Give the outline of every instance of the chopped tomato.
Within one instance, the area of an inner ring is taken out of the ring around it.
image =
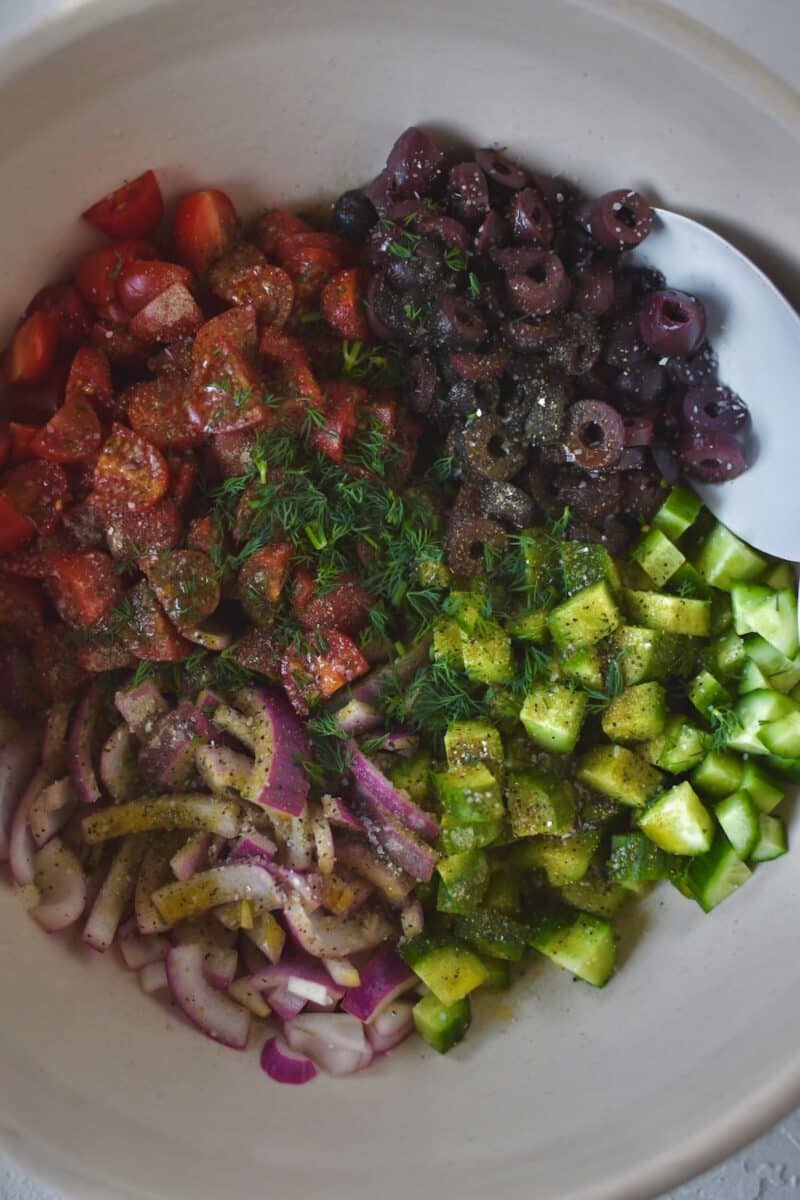
[[[177,259],[198,275],[203,273],[230,248],[236,235],[238,219],[233,203],[225,193],[217,189],[203,189],[185,196],[178,205],[174,223],[174,244]]]
[[[169,491],[176,504],[180,507],[185,506],[190,500],[194,491],[198,473],[198,464],[193,458],[169,456],[167,460],[169,472]]]
[[[249,307],[232,308],[205,322],[197,334],[192,349],[192,355],[195,366],[206,366],[212,358],[219,357],[221,351],[234,350],[247,357],[255,355],[257,344],[257,323],[255,311]]]
[[[180,550],[175,552],[159,554],[147,560],[144,566],[151,588],[168,618],[179,627],[190,629],[198,625],[215,611],[219,604],[221,596],[219,581],[213,564],[208,556],[197,550]]]
[[[298,339],[280,330],[269,328],[263,331],[259,344],[259,351],[263,358],[280,364],[305,363],[306,359],[304,347]]]
[[[302,716],[309,715],[310,706],[321,697],[316,684],[308,657],[296,647],[290,646],[285,651],[280,660],[280,678],[285,692],[295,712]]]
[[[174,500],[166,498],[147,510],[137,513],[126,513],[115,515],[106,522],[105,535],[110,552],[115,559],[138,559],[177,547],[180,542],[182,531],[180,512]]]
[[[75,347],[87,338],[91,325],[91,314],[75,285],[62,283],[45,286],[35,295],[24,314],[28,316],[36,312],[50,313],[59,319],[61,342],[68,347]]]
[[[36,384],[44,381],[54,363],[60,335],[60,320],[55,314],[37,310],[25,319],[14,335],[6,359],[6,378],[12,383]]]
[[[148,361],[148,367],[154,375],[177,375],[187,378],[191,375],[193,364],[192,353],[193,339],[186,338],[166,346],[151,357]]]
[[[0,631],[11,635],[18,640],[27,640],[36,636],[42,630],[44,623],[44,601],[40,588],[35,582],[7,574],[0,574]]]
[[[299,714],[305,715],[309,712],[310,706],[318,700],[328,698],[346,684],[369,670],[369,664],[349,637],[334,629],[322,629],[312,634],[310,646],[304,652],[292,646],[287,649],[281,661],[281,677],[284,688],[292,705]]]
[[[312,600],[316,591],[316,582],[311,570],[300,564],[294,571],[292,583],[291,602],[295,613],[299,615]]]
[[[64,537],[60,530],[59,534],[44,538],[39,537],[31,543],[4,555],[1,566],[4,572],[24,578],[46,580],[50,573],[50,560],[53,555],[74,549],[73,541]],[[3,501],[0,497],[0,508]]]
[[[278,649],[266,631],[253,628],[246,632],[229,652],[231,660],[248,670],[261,674],[271,679],[279,680],[281,676],[281,648]]]
[[[312,444],[315,448],[335,462],[340,463],[344,460],[345,449],[348,442],[355,434],[357,427],[359,410],[366,396],[366,388],[343,381],[330,381],[325,388],[326,410],[324,423],[313,431]]]
[[[73,627],[93,626],[112,609],[122,595],[122,587],[112,559],[104,552],[93,550],[80,550],[70,553],[53,555],[50,560],[50,574],[49,587],[56,609],[64,622]]]
[[[280,209],[272,209],[264,212],[257,222],[255,234],[255,238],[260,248],[267,256],[272,257],[275,253],[280,242],[292,234],[311,231],[309,225],[301,218],[290,212]]]
[[[118,640],[94,640],[80,643],[75,647],[75,656],[78,664],[85,671],[92,673],[101,673],[107,671],[124,669],[134,665],[135,659],[123,643]]]
[[[95,472],[95,498],[100,506],[110,512],[139,512],[151,507],[165,495],[170,480],[167,464],[160,452],[137,433],[115,422],[110,436],[101,451]]]
[[[304,431],[310,409],[319,414],[324,412],[324,399],[322,391],[307,363],[302,360],[281,365],[277,373],[276,382],[284,398],[279,407],[279,418],[282,425],[290,431],[299,434]]]
[[[31,521],[39,533],[48,534],[56,527],[69,494],[67,477],[59,465],[38,460],[32,460],[11,468],[0,480],[0,493],[15,509],[17,515]],[[7,518],[9,526],[13,523],[9,514]]]
[[[79,349],[74,357],[66,385],[65,404],[73,403],[80,399],[86,399],[100,416],[108,416],[112,413],[113,391],[110,368],[108,360],[102,351],[90,346],[84,346]]]
[[[211,450],[220,472],[225,479],[244,474],[252,467],[252,452],[258,436],[257,431],[253,428],[244,431],[216,435],[212,440]]]
[[[293,551],[290,543],[282,542],[265,546],[250,557],[239,570],[238,581],[238,592],[243,608],[256,625],[268,624],[274,616],[274,607],[280,598],[286,580]]]
[[[144,660],[173,662],[181,660],[191,654],[194,648],[191,642],[187,641],[170,622],[164,613],[148,583],[141,581],[128,592],[132,615],[128,628],[124,631],[123,642],[135,657]]]
[[[158,448],[189,448],[202,442],[204,433],[191,421],[186,400],[186,382],[180,375],[170,374],[155,380],[149,380],[134,384],[128,391],[128,420],[134,430]]]
[[[38,426],[17,423],[12,421],[8,425],[11,443],[8,461],[10,465],[16,465],[34,457],[31,448],[31,443],[38,432]]]
[[[33,642],[32,657],[34,672],[38,683],[51,701],[63,701],[73,699],[86,685],[87,677],[76,658],[76,648],[73,634],[60,623],[54,622],[45,627]]]
[[[176,282],[145,305],[131,320],[129,328],[131,335],[144,341],[171,342],[196,333],[203,323],[203,313],[188,288],[182,282]]]
[[[151,344],[135,337],[126,329],[116,328],[99,320],[93,325],[90,335],[92,346],[102,351],[113,366],[126,370],[137,370],[144,366],[151,352]]]
[[[79,462],[95,454],[99,448],[102,440],[100,421],[89,400],[82,396],[77,395],[68,399],[63,406],[37,434],[31,442],[30,447],[35,454],[52,462],[65,463]]]
[[[192,421],[202,433],[228,433],[265,424],[268,414],[261,401],[263,386],[260,375],[251,357],[255,349],[256,323],[254,310],[250,308],[234,308],[204,324],[196,339],[193,352],[195,366],[187,399],[188,411]]]
[[[136,260],[158,258],[156,250],[149,242],[138,240],[124,240],[90,250],[79,262],[75,274],[75,282],[79,293],[86,302],[95,307],[112,303],[116,298],[117,282],[125,265]]]
[[[218,522],[210,514],[205,516],[197,518],[190,523],[186,537],[187,548],[201,551],[210,556],[216,555],[222,547],[222,536]]]
[[[13,436],[10,423],[6,421],[0,421],[0,469],[4,468],[9,462],[11,457],[13,445]]]
[[[277,242],[274,253],[279,264],[288,270],[287,264],[291,262],[298,251],[305,250],[322,251],[325,256],[324,261],[331,263],[330,274],[353,261],[353,247],[336,234],[307,230],[303,230],[282,236]]]
[[[370,339],[370,330],[364,311],[364,277],[362,269],[358,267],[352,267],[337,272],[324,287],[320,300],[320,309],[326,321],[340,336],[346,339],[366,341]]]
[[[369,620],[369,612],[374,602],[370,594],[362,588],[355,577],[347,575],[343,577],[340,583],[328,592],[313,595],[300,606],[295,603],[295,610],[302,625],[308,629],[334,628],[351,636],[360,633],[366,626]]]
[[[191,290],[195,279],[192,274],[185,266],[160,260],[134,260],[123,266],[116,283],[116,296],[123,310],[130,316],[134,316],[175,283],[180,283]]]
[[[94,490],[95,473],[99,455],[99,451],[76,464],[65,464],[64,469],[67,476],[72,500],[76,502],[88,502]]]
[[[65,510],[63,514],[63,529],[76,542],[79,547],[86,549],[100,549],[105,547],[105,534],[104,515],[97,510],[88,500],[83,499]]]
[[[244,253],[246,247],[237,247],[213,266],[209,273],[209,282],[215,295],[232,305],[253,307],[260,321],[266,327],[280,328],[285,324],[291,314],[294,302],[294,287],[288,274],[279,267],[264,263],[259,251],[252,247],[246,249],[255,253],[262,261],[248,261],[250,255]]]
[[[334,252],[321,246],[306,245],[298,247],[282,260],[282,266],[293,281],[296,305],[303,307],[317,301],[323,289],[331,277],[342,265],[341,258]]]
[[[138,177],[106,195],[82,213],[84,219],[101,232],[112,238],[134,238],[149,237],[156,229],[163,215],[164,205],[161,190],[154,172],[149,170]]]

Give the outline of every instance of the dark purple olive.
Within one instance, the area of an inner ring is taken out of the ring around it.
[[[560,317],[561,329],[559,338],[547,348],[548,356],[552,364],[560,368],[569,376],[582,376],[593,369],[599,358],[602,343],[598,326],[591,318],[581,313],[569,312]]]
[[[614,307],[619,311],[626,311],[638,306],[643,297],[653,291],[663,290],[666,286],[666,279],[660,271],[649,267],[632,267],[616,271],[615,280],[618,299]]]
[[[454,216],[459,220],[469,224],[482,220],[489,209],[489,190],[485,174],[476,162],[465,162],[456,165],[450,169],[447,186],[447,193]]]
[[[486,324],[476,306],[461,296],[444,291],[438,297],[435,310],[431,319],[431,328],[438,342],[452,350],[467,350],[476,347],[485,339],[487,332]]]
[[[425,209],[414,219],[413,228],[415,233],[434,237],[446,247],[456,249],[467,253],[470,247],[471,239],[468,230],[458,221],[451,217]]]
[[[403,254],[393,253],[390,245],[383,268],[393,288],[399,291],[416,293],[429,292],[441,284],[445,270],[440,249],[433,241],[423,238],[411,245],[405,242],[400,244]],[[398,243],[392,243],[396,248]]]
[[[367,289],[365,310],[368,322],[375,336],[383,341],[395,341],[405,345],[412,344],[419,332],[406,311],[407,301],[392,290],[383,274],[376,272],[370,279]]]
[[[452,513],[447,534],[447,562],[456,574],[469,576],[486,572],[486,548],[498,554],[502,554],[508,546],[508,536],[502,526],[498,522],[479,515],[460,511]]]
[[[449,413],[451,417],[461,425],[467,420],[473,417],[480,407],[476,385],[469,381],[460,379],[448,387],[441,404]]]
[[[624,446],[625,429],[622,417],[615,409],[601,401],[586,400],[575,403],[569,411],[566,444],[570,461],[586,470],[606,470],[616,464]]]
[[[402,225],[393,223],[387,218],[381,218],[371,231],[363,246],[361,258],[364,266],[379,269],[384,267],[389,259],[395,256],[392,252],[392,247],[406,244],[403,235],[407,232]]]
[[[610,265],[600,260],[579,269],[574,280],[574,284],[572,305],[575,310],[594,317],[604,316],[614,305],[615,293],[615,284],[613,272]]]
[[[511,479],[524,466],[528,450],[510,437],[508,428],[497,416],[490,414],[476,415],[459,433],[457,441],[460,459],[473,475],[494,481],[505,481]]]
[[[569,299],[571,292],[571,285],[560,258],[552,252],[542,251],[537,262],[524,274],[508,274],[506,278],[506,289],[512,307],[526,316],[544,316],[563,308]]]
[[[480,226],[475,236],[473,247],[475,254],[482,255],[489,253],[493,248],[503,246],[507,243],[510,237],[510,229],[504,218],[496,210],[491,210]]]
[[[733,435],[746,424],[749,418],[748,408],[738,395],[727,387],[707,385],[703,387],[689,389],[683,399],[681,410],[681,421],[685,429],[692,434],[704,435]]]
[[[508,208],[508,217],[511,227],[512,237],[519,241],[528,242],[545,249],[551,246],[553,239],[553,220],[542,196],[537,188],[527,187],[513,195]]]
[[[721,483],[735,478],[743,473],[747,468],[747,462],[742,448],[738,442],[730,437],[721,434],[700,438],[692,439],[682,442],[679,451],[679,461],[682,468],[691,478],[705,482]]]
[[[534,503],[530,496],[521,488],[509,482],[488,481],[481,484],[480,496],[484,511],[488,516],[497,520],[515,530],[520,530],[531,523],[534,513]]]
[[[409,376],[404,389],[404,394],[406,401],[413,412],[423,416],[430,412],[440,386],[439,375],[435,364],[429,356],[424,354],[415,354],[409,361]]]
[[[648,357],[647,348],[641,336],[638,321],[631,314],[619,319],[612,324],[607,333],[604,354],[605,362],[621,370],[626,368],[632,363],[637,362]]]
[[[624,447],[638,447],[649,446],[653,444],[655,434],[653,419],[643,416],[623,416],[624,432]]]
[[[444,156],[429,136],[412,125],[398,137],[387,158],[386,168],[393,178],[398,192],[403,195],[426,195],[433,191],[443,174]]]
[[[622,189],[607,193],[588,203],[583,210],[583,222],[592,236],[602,247],[621,251],[639,245],[650,232],[653,220],[653,210],[640,194],[631,190]]]
[[[704,341],[696,352],[689,358],[669,358],[661,363],[670,381],[676,385],[689,388],[702,386],[713,381],[717,368],[717,357],[715,351],[708,341]]]
[[[524,188],[529,179],[523,170],[499,152],[488,148],[476,150],[475,159],[489,180],[500,187],[512,191],[518,191]]]
[[[621,507],[623,512],[641,522],[649,522],[663,502],[669,490],[669,486],[663,478],[656,464],[651,459],[642,469],[630,472],[621,477],[624,481]]]
[[[623,450],[616,465],[615,471],[620,472],[643,469],[647,460],[645,447],[641,446],[626,446]]]
[[[563,321],[557,318],[538,320],[522,317],[502,322],[501,335],[503,339],[512,349],[524,354],[538,353],[556,344],[563,334]]]
[[[613,384],[614,398],[628,411],[637,411],[651,407],[663,391],[666,384],[665,371],[652,358],[630,363],[619,372]]]
[[[512,273],[521,274],[531,270],[541,262],[541,257],[544,252],[539,248],[532,246],[519,246],[494,247],[489,253],[489,257],[492,264],[505,274]]]
[[[509,360],[509,352],[501,347],[484,353],[471,351],[455,352],[450,355],[450,363],[452,368],[459,377],[475,383],[486,383],[501,377]]]
[[[571,513],[582,520],[599,521],[618,510],[621,502],[622,484],[619,474],[605,475],[601,477],[595,477],[569,467],[561,467],[554,478],[554,490],[562,505],[569,507]]]
[[[699,346],[704,336],[706,324],[706,312],[702,302],[686,293],[672,288],[649,293],[643,300],[640,312],[640,331],[643,339],[654,353],[664,356],[689,357]]]
[[[363,189],[363,193],[369,200],[377,212],[379,216],[386,216],[394,203],[399,197],[394,179],[389,170],[383,170]]]
[[[354,189],[345,192],[337,198],[333,206],[333,224],[335,232],[340,236],[353,243],[360,243],[366,238],[378,219],[378,213],[373,203],[363,191]]]
[[[542,195],[551,212],[554,216],[565,210],[573,195],[571,187],[565,179],[531,170],[529,176],[531,181]]]
[[[554,246],[568,270],[572,271],[589,265],[596,260],[600,252],[597,244],[588,232],[580,225],[575,222],[571,221],[556,235]]]

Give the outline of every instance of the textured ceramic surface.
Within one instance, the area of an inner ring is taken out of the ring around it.
[[[27,922],[7,888],[0,889],[0,951],[5,966],[0,994],[0,1123],[8,1150],[80,1200],[120,1197],[180,1200],[250,1200],[255,1196],[435,1196],[448,1200],[496,1195],[544,1200],[613,1200],[651,1196],[751,1136],[800,1099],[800,1051],[795,1032],[800,963],[791,915],[800,895],[797,864],[792,855],[762,871],[708,921],[676,894],[658,893],[640,913],[624,942],[625,971],[600,994],[545,966],[534,968],[512,1011],[481,1012],[472,1039],[443,1061],[411,1044],[364,1077],[280,1091],[262,1079],[255,1059],[216,1049],[140,993],[115,962],[50,941]],[[747,61],[642,3],[573,3],[568,0],[507,0],[501,12],[479,0],[451,4],[303,3],[196,0],[153,7],[107,1],[84,6],[0,57],[0,146],[6,238],[0,280],[0,318],[10,323],[22,299],[86,240],[65,218],[120,178],[153,164],[169,190],[202,181],[227,186],[244,208],[261,200],[303,201],[372,173],[398,129],[414,120],[474,141],[495,140],[548,167],[576,174],[596,189],[627,183],[656,193],[662,204],[709,220],[749,252],[796,300],[798,259],[794,222],[800,173],[798,101]]]

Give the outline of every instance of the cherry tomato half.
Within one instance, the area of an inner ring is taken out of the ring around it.
[[[111,192],[84,211],[82,215],[87,222],[106,235],[114,239],[148,237],[155,231],[163,215],[164,205],[161,190],[154,172],[149,170],[135,179]]]
[[[55,314],[41,311],[36,311],[26,318],[14,334],[8,353],[6,364],[6,377],[10,383],[37,384],[45,379],[54,363],[60,335],[60,320]]]
[[[232,245],[236,232],[238,219],[235,207],[229,197],[219,189],[203,189],[187,195],[180,201],[175,215],[174,228],[174,242],[176,258],[197,274],[203,274],[216,259],[222,256]]]
[[[132,261],[154,259],[158,257],[156,250],[149,242],[137,240],[123,240],[91,250],[79,261],[75,274],[76,287],[84,300],[95,307],[109,304],[115,300],[117,282],[124,267]]]

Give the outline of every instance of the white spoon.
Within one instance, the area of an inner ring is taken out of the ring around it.
[[[800,561],[800,317],[764,273],[728,242],[697,221],[659,208],[650,234],[631,256],[638,264],[657,268],[667,277],[668,285],[694,294],[705,303],[708,319],[707,334],[719,357],[719,380],[740,395],[750,409],[751,421],[742,440],[750,467],[743,475],[722,484],[692,484],[718,519],[755,547],[782,558]]]

